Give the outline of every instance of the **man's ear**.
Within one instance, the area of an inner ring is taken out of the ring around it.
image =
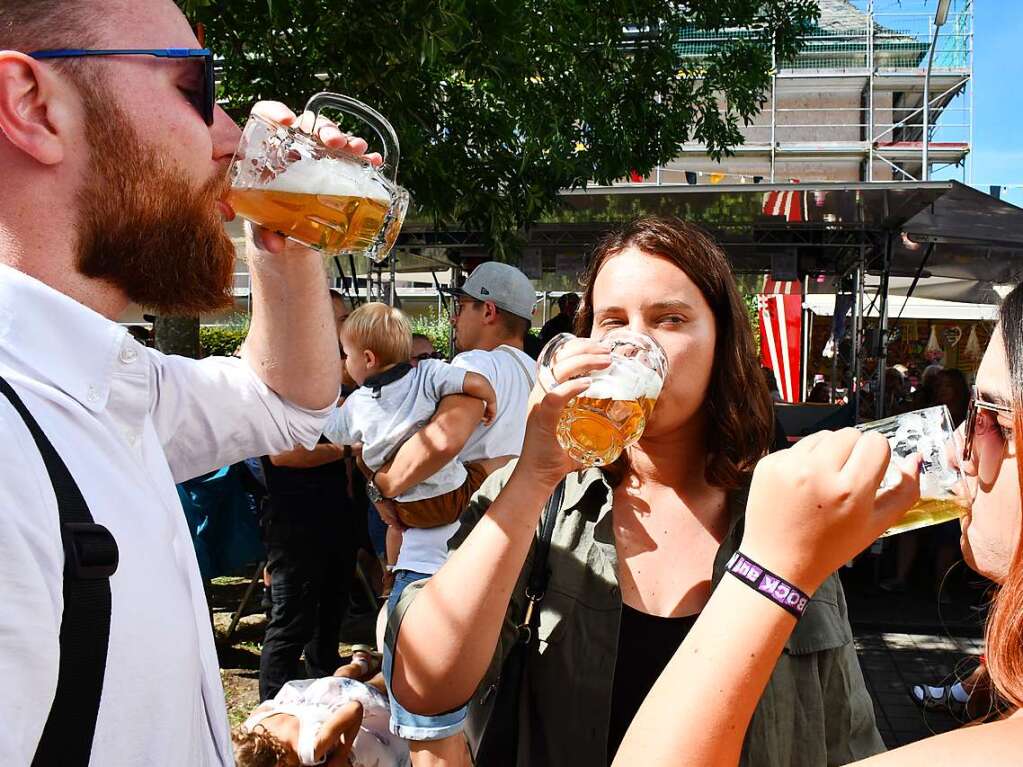
[[[499,310],[493,302],[485,300],[483,314],[484,323],[488,325],[494,323],[498,320]]]
[[[29,157],[44,165],[56,165],[64,159],[65,148],[58,126],[68,124],[71,118],[68,90],[48,67],[23,53],[5,50],[0,52],[0,134],[8,142]]]

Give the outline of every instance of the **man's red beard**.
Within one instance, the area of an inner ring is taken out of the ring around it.
[[[77,267],[83,275],[109,282],[121,290],[129,300],[165,315],[191,315],[217,311],[234,305],[231,295],[236,249],[224,230],[216,204],[229,187],[226,175],[213,178],[198,190],[183,173],[136,133],[125,113],[94,85],[85,83],[81,89],[86,115],[86,137],[91,157],[91,169],[79,192]]]

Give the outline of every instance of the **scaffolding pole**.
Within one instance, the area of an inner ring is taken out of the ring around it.
[[[893,242],[893,235],[889,233],[885,236],[879,298],[880,302],[879,313],[880,318],[879,322],[877,360],[878,386],[875,404],[875,419],[883,418],[886,414],[886,383],[887,359],[888,307],[889,276]]]
[[[868,165],[866,177],[868,181],[874,181],[874,132],[875,126],[874,103],[874,77],[875,71],[874,48],[874,26],[873,22],[874,4],[873,0],[869,0],[867,12],[867,21],[868,25],[867,36],[868,76],[868,124],[867,128],[868,146]]]

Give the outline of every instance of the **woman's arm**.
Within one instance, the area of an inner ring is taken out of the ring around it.
[[[608,366],[610,359],[607,349],[586,339],[567,343],[564,356],[555,366],[554,381],[566,381],[547,393],[540,387],[534,388],[520,460],[509,479],[480,521],[440,570],[428,582],[404,614],[396,642],[391,688],[400,703],[414,713],[433,714],[458,708],[469,699],[481,681],[493,657],[510,600],[533,540],[542,508],[559,481],[575,466],[558,445],[554,434],[560,411],[589,385],[588,372]]]
[[[404,614],[396,642],[391,683],[392,692],[405,708],[415,713],[434,714],[459,708],[470,698],[483,677],[493,657],[511,596],[534,538],[541,510],[555,485],[534,480],[527,467],[517,466],[503,489],[462,544],[428,582]]]
[[[614,765],[736,767],[749,721],[795,621],[788,612],[728,574],[712,596],[700,618],[643,703],[616,756]],[[849,430],[813,435],[791,449],[765,458],[756,469],[747,508],[746,529],[740,550],[751,560],[784,578],[810,595],[835,569],[865,547],[910,506],[919,495],[917,467],[904,470],[899,486],[878,496],[876,492],[888,463],[889,449],[883,437]]]

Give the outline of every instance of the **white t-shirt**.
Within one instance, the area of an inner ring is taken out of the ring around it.
[[[273,699],[260,703],[243,725],[243,729],[250,732],[266,718],[281,713],[295,716],[299,721],[298,756],[302,766],[322,764],[324,760],[317,762],[315,756],[315,745],[323,725],[346,704],[355,701],[362,704],[364,713],[359,732],[354,740],[349,762],[354,767],[408,767],[410,760],[409,750],[405,741],[389,733],[390,708],[386,697],[377,690],[361,682],[346,678],[327,677],[314,680],[297,680],[286,683]]]
[[[323,434],[334,443],[340,445],[363,444],[362,459],[368,468],[375,471],[391,459],[403,443],[431,419],[441,398],[448,395],[462,393],[466,371],[439,360],[425,360],[402,377],[377,389],[367,386],[360,387],[331,415]],[[433,475],[396,498],[400,502],[408,502],[432,498],[456,490],[466,481],[467,473],[459,460],[452,460]]]
[[[452,366],[483,375],[492,385],[497,396],[497,416],[490,426],[479,425],[469,438],[459,456],[461,462],[466,463],[505,456],[519,456],[525,431],[528,399],[535,380],[535,361],[522,351],[509,346],[501,346],[493,351],[474,350],[462,353],[451,362]],[[405,531],[399,556],[395,569],[403,569],[431,575],[437,572],[448,557],[448,541],[459,525],[456,521],[450,525],[426,529],[409,529]]]

